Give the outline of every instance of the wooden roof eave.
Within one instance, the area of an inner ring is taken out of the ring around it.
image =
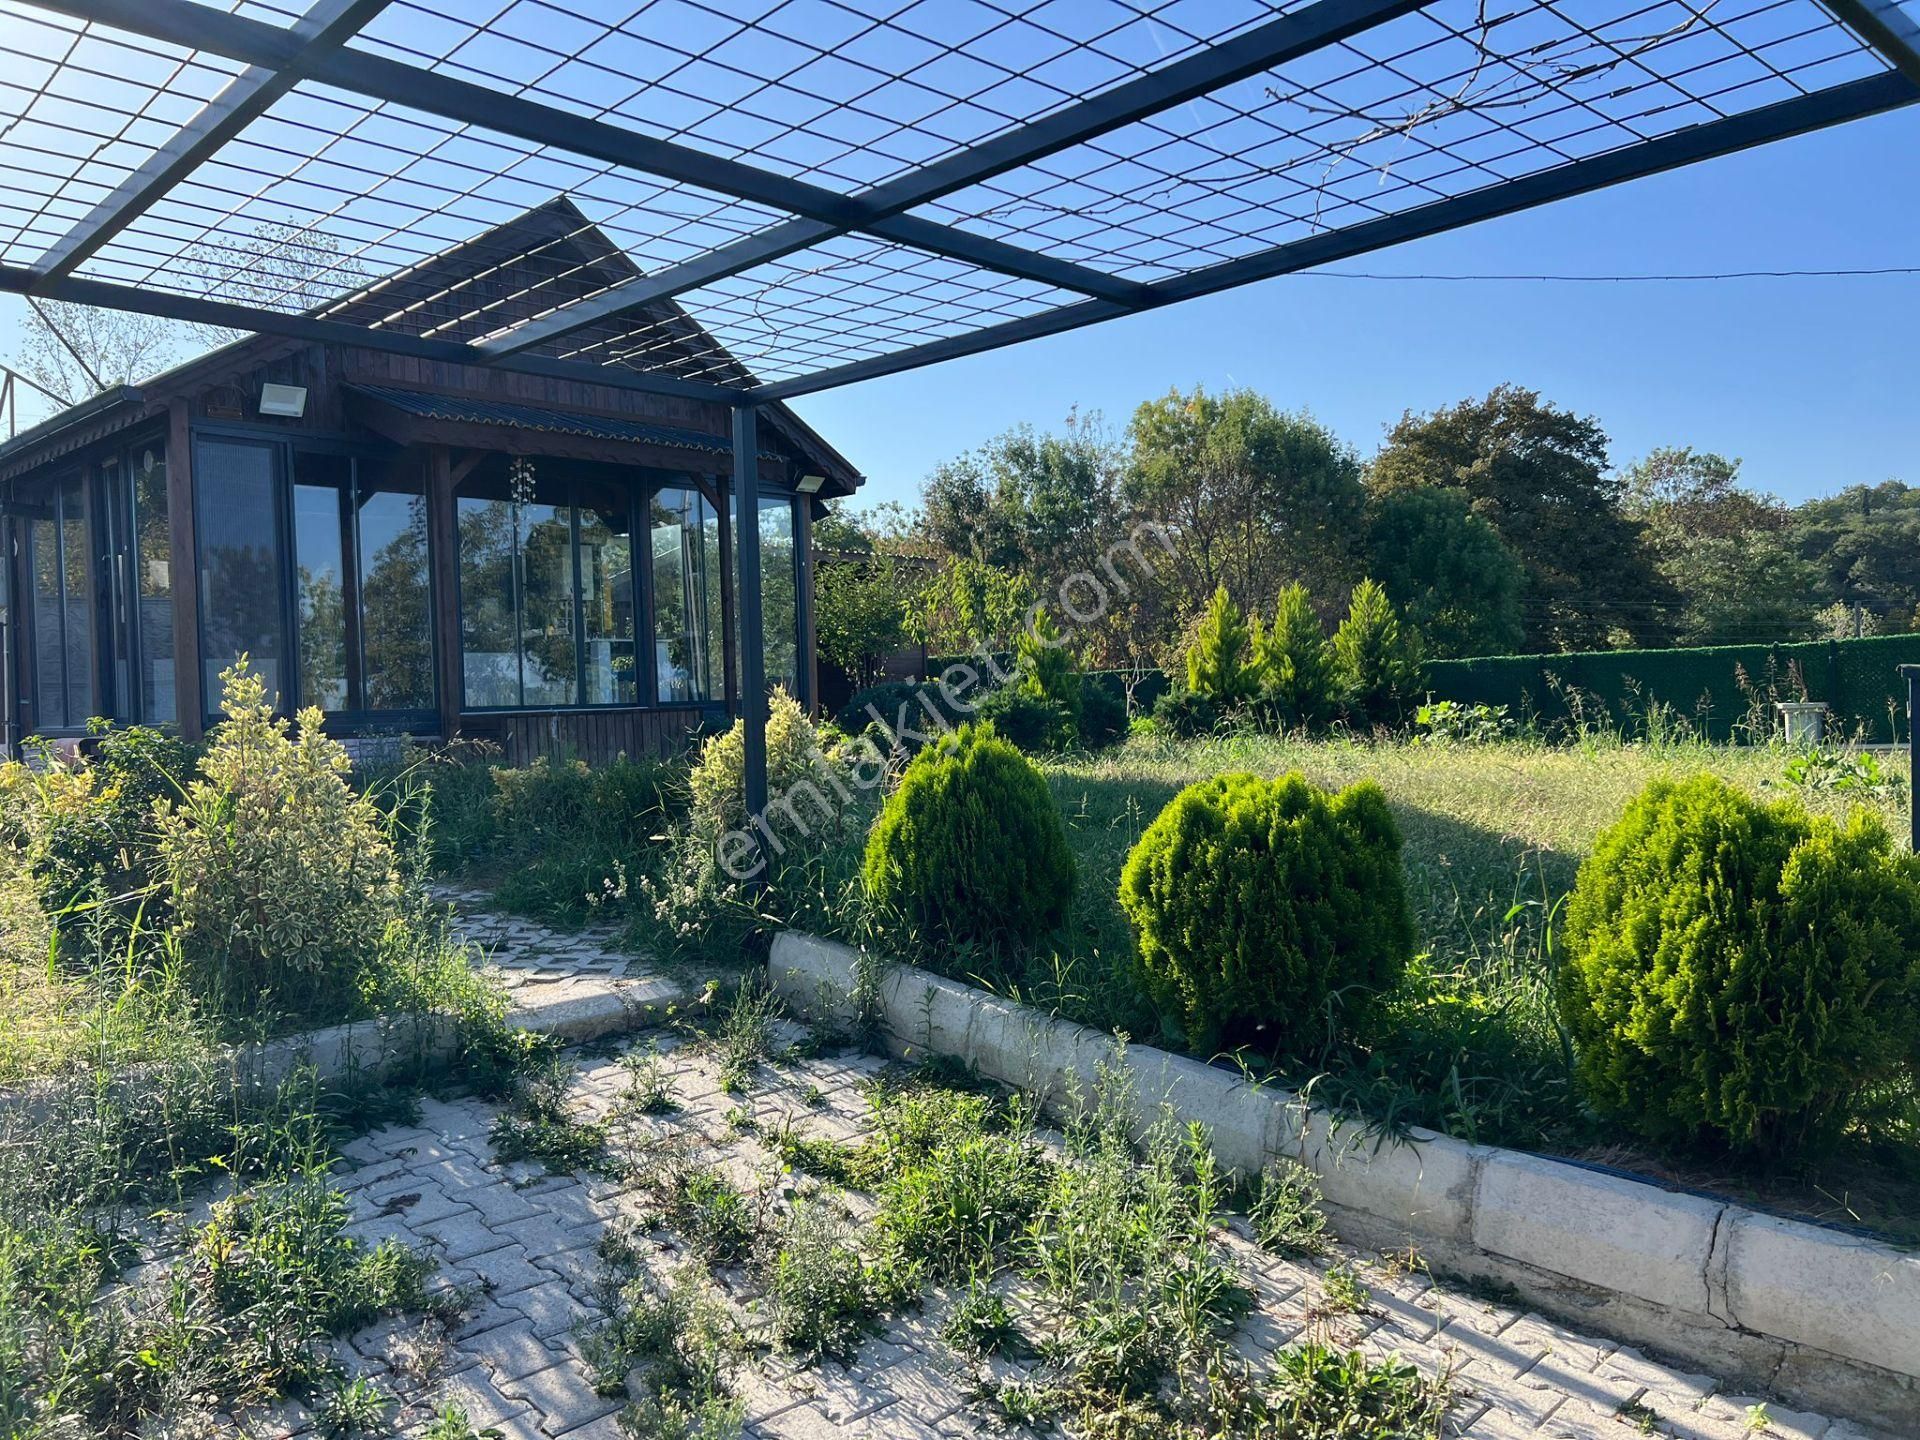
[[[701,475],[725,474],[731,466],[727,455],[708,450],[471,421],[449,420],[401,413],[370,399],[354,397],[348,401],[352,418],[397,445],[443,445],[457,449],[488,451],[517,456],[564,458]],[[765,483],[786,484],[790,478],[788,463],[764,455],[759,460],[760,477]]]

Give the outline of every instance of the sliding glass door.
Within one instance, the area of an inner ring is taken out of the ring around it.
[[[203,647],[203,700],[210,714],[219,706],[218,675],[243,653],[285,710],[317,705],[326,713],[366,724],[414,724],[433,714],[435,699],[424,477],[417,463],[290,448],[279,442],[203,437],[196,451]]]
[[[57,482],[45,501],[27,511],[27,550],[33,653],[35,729],[46,731],[79,731],[94,713],[94,673],[96,622],[85,482],[76,473]]]
[[[571,474],[496,457],[462,485],[457,501],[460,601],[465,706],[470,709],[624,706],[640,703],[633,553],[633,488],[615,478],[594,474]]]

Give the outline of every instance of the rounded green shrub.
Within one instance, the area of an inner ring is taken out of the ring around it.
[[[976,720],[990,722],[998,735],[1028,754],[1054,753],[1068,748],[1077,734],[1076,722],[1066,709],[1053,699],[1020,686],[1008,685],[991,692],[982,700],[975,713]]]
[[[1164,1013],[1178,1019],[1195,1050],[1250,1043],[1283,1055],[1306,1056],[1360,1025],[1378,995],[1394,985],[1413,950],[1414,932],[1402,877],[1399,833],[1378,786],[1364,781],[1331,796],[1294,772],[1272,780],[1237,772],[1190,786],[1170,802],[1136,844],[1123,870],[1118,897],[1138,933],[1137,962],[1144,989]]]
[[[1844,824],[1810,816],[1794,803],[1763,804],[1710,775],[1681,782],[1655,781],[1599,839],[1569,901],[1565,933],[1569,960],[1558,981],[1561,1015],[1576,1044],[1578,1078],[1591,1104],[1656,1143],[1675,1146],[1705,1142],[1760,1155],[1784,1155],[1831,1144],[1873,1101],[1908,1083],[1920,1058],[1920,876],[1912,857],[1894,854],[1884,826],[1863,812]]]
[[[951,942],[1026,943],[1057,928],[1065,916],[1075,885],[1075,868],[1060,815],[1044,778],[1015,747],[997,736],[990,724],[970,724],[924,748],[908,767],[869,834],[864,863],[865,884],[872,900],[916,923],[929,938]]]

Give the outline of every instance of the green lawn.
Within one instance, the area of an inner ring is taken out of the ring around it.
[[[1558,908],[1596,837],[1651,779],[1711,771],[1766,799],[1792,794],[1814,809],[1837,814],[1866,804],[1904,841],[1908,825],[1905,794],[1808,789],[1785,783],[1786,751],[1700,744],[1548,746],[1523,742],[1444,746],[1286,739],[1247,735],[1189,743],[1139,737],[1111,752],[1059,761],[1045,767],[1082,869],[1068,934],[1012,966],[982,962],[978,978],[1077,1020],[1156,1041],[1161,1022],[1141,1004],[1131,977],[1132,938],[1115,896],[1128,851],[1167,801],[1186,784],[1235,769],[1271,776],[1294,769],[1327,788],[1372,778],[1385,792],[1401,826],[1408,886],[1423,953],[1389,1009],[1388,1024],[1370,1047],[1325,1057],[1320,1066],[1281,1077],[1393,1124],[1423,1124],[1474,1140],[1581,1155],[1738,1192],[1823,1216],[1920,1235],[1920,1192],[1907,1146],[1859,1146],[1814,1174],[1757,1176],[1711,1165],[1674,1166],[1628,1147],[1578,1103],[1550,999]]]

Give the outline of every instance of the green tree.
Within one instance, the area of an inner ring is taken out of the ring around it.
[[[1352,548],[1363,523],[1365,496],[1355,453],[1308,414],[1284,412],[1251,389],[1231,389],[1216,395],[1197,388],[1189,393],[1174,392],[1138,407],[1129,429],[1134,449],[1123,495],[1132,511],[1164,523],[1171,551],[1158,566],[1157,581],[1168,599],[1160,610],[1171,627],[1193,612],[1196,600],[1223,585],[1244,596],[1275,594],[1284,582],[1299,577],[1316,589],[1333,590],[1352,579]]]
[[[1527,580],[1525,568],[1489,523],[1474,514],[1464,495],[1436,488],[1412,488],[1378,495],[1373,506],[1368,538],[1372,572],[1392,600],[1419,631],[1434,655],[1441,658],[1510,653],[1525,640],[1520,599]]]
[[[923,485],[921,530],[926,539],[951,555],[969,557],[1025,575],[1034,585],[1094,566],[1117,521],[1122,450],[1097,416],[1069,415],[1060,433],[1039,432],[1029,425],[1015,427],[935,470]]]
[[[1034,586],[1026,576],[968,557],[956,557],[947,563],[919,588],[907,605],[908,632],[938,654],[1009,648],[1033,602]]]
[[[1791,513],[1778,499],[1746,490],[1738,482],[1739,461],[1686,448],[1662,448],[1626,470],[1624,509],[1641,527],[1658,568],[1679,599],[1673,625],[1676,637],[1685,644],[1728,644],[1802,639],[1814,632],[1818,605],[1816,570],[1795,552],[1790,533]]]
[[[1274,703],[1286,723],[1310,726],[1322,724],[1332,715],[1339,686],[1334,653],[1304,585],[1296,581],[1281,591],[1274,621],[1259,637],[1257,659],[1268,699]]]
[[[1920,606],[1920,488],[1891,479],[1877,486],[1852,486],[1831,497],[1807,501],[1791,513],[1790,534],[1798,554],[1814,567],[1817,598],[1822,602],[1856,606],[1878,619],[1882,633],[1913,629]]]
[[[1400,621],[1383,587],[1366,578],[1353,591],[1349,611],[1333,637],[1332,647],[1342,691],[1348,705],[1360,718],[1377,723],[1396,719],[1401,709],[1417,695],[1423,673],[1418,636]]]
[[[1608,439],[1596,420],[1554,407],[1531,390],[1504,384],[1487,395],[1421,416],[1409,413],[1395,426],[1369,471],[1369,484],[1377,495],[1430,486],[1459,491],[1526,566],[1525,643],[1531,648],[1595,649],[1624,636],[1644,645],[1666,643],[1677,597],[1659,573],[1636,525],[1621,509],[1623,482],[1608,472]]]
[[[891,556],[843,553],[816,556],[814,598],[817,642],[822,656],[846,672],[858,690],[874,683],[887,656],[901,646],[907,638],[907,598],[902,568]]]
[[[1239,607],[1233,601],[1225,585],[1217,588],[1186,657],[1187,689],[1214,702],[1223,711],[1253,699],[1260,689],[1260,674],[1256,661],[1256,640]]]
[[[1081,705],[1081,679],[1066,641],[1043,605],[1035,608],[1031,621],[1017,638],[1015,652],[1021,687],[1027,694],[1058,704],[1077,730]]]

